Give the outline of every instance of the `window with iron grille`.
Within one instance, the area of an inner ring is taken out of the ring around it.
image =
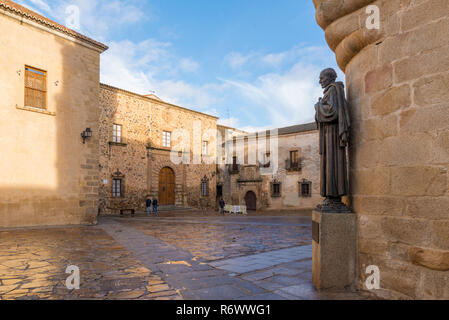
[[[114,124],[113,125],[113,142],[116,143],[121,143],[122,141],[122,125]]]
[[[113,197],[118,198],[122,196],[122,180],[120,179],[113,179],[112,193]]]
[[[271,182],[271,196],[274,197],[281,197],[281,184],[282,183],[274,181],[276,182]]]
[[[311,197],[312,195],[312,182],[307,180],[301,180],[303,181],[299,182],[299,196],[302,197]]]
[[[171,147],[171,132],[165,131],[163,131],[163,147]]]
[[[201,193],[202,197],[207,197],[208,195],[208,181],[202,181],[201,186]]]
[[[33,107],[43,109],[47,108],[46,104],[47,94],[46,73],[45,71],[26,66],[25,67],[25,106],[29,107]]]

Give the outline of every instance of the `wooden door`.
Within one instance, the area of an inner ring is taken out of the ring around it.
[[[170,168],[166,167],[161,170],[159,176],[159,194],[158,198],[160,205],[175,205],[175,176],[174,171]]]
[[[250,191],[246,194],[245,198],[246,206],[247,206],[247,210],[256,210],[257,208],[257,198],[254,192]]]

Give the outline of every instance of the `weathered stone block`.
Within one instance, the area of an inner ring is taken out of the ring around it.
[[[391,64],[387,64],[382,67],[374,70],[367,73],[365,77],[365,92],[369,94],[373,93],[387,89],[392,86],[393,82],[393,68]]]
[[[444,195],[447,191],[447,171],[445,167],[393,167],[391,170],[392,195],[411,196],[421,196],[425,195],[432,196],[439,196]]]
[[[417,265],[423,266],[430,269],[440,271],[449,271],[449,251],[445,251],[433,249],[416,247],[410,248],[409,250],[411,262]]]
[[[417,105],[424,106],[428,105],[433,104],[447,103],[449,99],[449,72],[444,74],[440,74],[433,76],[424,78],[417,81],[414,85],[414,100]]]
[[[430,51],[426,51],[418,55],[407,58],[394,63],[395,82],[400,83],[416,79],[429,74],[443,72],[449,70],[449,49],[446,45],[445,47],[437,48]]]
[[[383,93],[377,95],[372,104],[371,111],[372,115],[386,115],[394,112],[402,108],[408,107],[411,103],[411,91],[409,85],[403,85],[398,87],[394,87]]]
[[[430,225],[431,235],[431,242],[434,247],[446,250],[449,250],[449,220],[442,221],[431,221]],[[448,212],[449,212],[448,200],[445,207],[444,206],[440,208],[440,212],[447,220],[449,218]]]
[[[384,236],[393,241],[398,241],[402,242],[406,244],[415,245],[427,245],[430,241],[430,224],[428,220],[417,219],[397,217],[384,217],[381,222],[381,226]]]

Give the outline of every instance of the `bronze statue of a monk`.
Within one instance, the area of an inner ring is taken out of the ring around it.
[[[349,212],[349,210],[341,201],[341,197],[348,194],[348,182],[347,169],[346,148],[348,143],[350,123],[344,85],[342,82],[336,82],[337,76],[335,69],[328,68],[322,71],[320,75],[320,83],[324,91],[324,95],[315,106],[316,114],[315,118],[319,129],[319,138],[320,142],[319,150],[321,157],[321,195],[326,198],[323,204],[319,205],[317,209],[321,211],[338,212]]]

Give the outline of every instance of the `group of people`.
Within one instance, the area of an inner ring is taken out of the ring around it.
[[[156,199],[150,200],[152,199],[148,198],[146,200],[146,209],[147,215],[153,214],[157,215],[158,211],[158,200]],[[224,214],[225,202],[222,198],[219,202],[219,208],[220,214]]]
[[[146,209],[147,215],[153,214],[157,215],[158,211],[158,200],[156,199],[151,200],[150,198],[147,198],[146,203]]]

